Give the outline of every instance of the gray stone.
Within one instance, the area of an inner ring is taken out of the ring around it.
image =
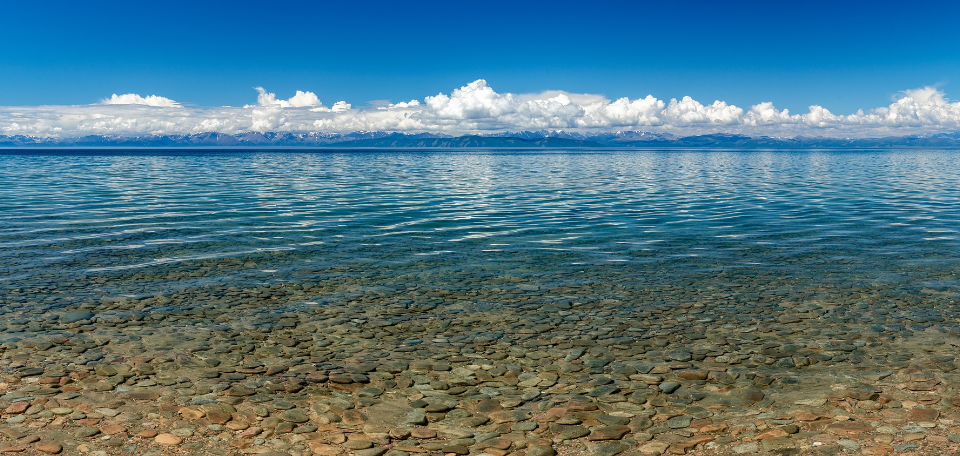
[[[629,424],[631,420],[629,417],[625,417],[612,415],[601,414],[596,416],[596,419],[602,423],[608,425],[625,425]]]
[[[613,456],[621,453],[631,448],[631,446],[623,443],[611,442],[606,442],[604,443],[598,443],[589,445],[589,451],[592,456]]]
[[[689,427],[692,421],[692,417],[686,416],[678,416],[669,419],[666,423],[669,428],[674,429],[679,429]]]
[[[528,422],[523,422],[515,424],[511,427],[511,430],[524,432],[528,431],[532,431],[538,428],[538,423],[532,421]]]
[[[564,440],[570,440],[579,438],[587,435],[591,432],[585,427],[581,426],[568,426],[563,429],[557,435],[557,439]]]
[[[671,394],[681,387],[681,383],[666,381],[668,382],[663,382],[659,384],[660,390],[667,394]]]
[[[536,445],[529,448],[526,453],[526,456],[556,456],[556,451],[552,446],[540,445]]]
[[[353,451],[355,456],[381,456],[388,452],[387,448],[377,447],[372,448]]]
[[[427,417],[425,413],[418,411],[410,411],[406,416],[403,423],[405,424],[420,425],[427,425]]]
[[[852,451],[856,451],[860,449],[860,445],[855,441],[848,439],[841,439],[837,441],[837,444],[846,449]]]
[[[100,431],[97,427],[85,426],[81,427],[74,432],[74,435],[78,438],[85,438],[94,436],[100,433]]]
[[[617,393],[621,390],[612,384],[608,384],[599,386],[590,391],[587,395],[593,397],[597,397],[604,396]]]
[[[301,410],[297,409],[292,409],[282,412],[279,417],[283,420],[294,423],[304,423],[310,420],[305,412]]]
[[[89,312],[79,311],[72,311],[60,315],[59,320],[62,323],[66,324],[73,323],[81,321],[89,320],[95,317],[95,314]]]

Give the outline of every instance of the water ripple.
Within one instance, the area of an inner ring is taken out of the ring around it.
[[[836,152],[641,151],[516,153],[516,152],[251,153],[143,155],[0,155],[0,288],[58,287],[75,289],[56,298],[65,304],[97,294],[165,293],[211,281],[236,284],[318,279],[331,270],[371,282],[376,275],[398,277],[430,275],[438,287],[464,282],[476,287],[507,274],[557,287],[581,285],[585,277],[602,284],[671,282],[707,287],[764,281],[789,289],[876,280],[900,288],[927,284],[956,287],[960,268],[960,179],[957,153],[938,151]],[[97,290],[83,286],[99,277]]]

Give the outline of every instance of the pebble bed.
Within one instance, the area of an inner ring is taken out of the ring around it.
[[[530,179],[502,168],[516,164],[544,171],[526,187],[569,192],[545,204],[511,187],[501,192],[516,197],[484,220],[452,223],[462,213],[428,198],[415,209],[399,206],[411,194],[378,192],[381,173],[366,177],[367,194],[339,203],[337,182],[318,183],[327,193],[308,208],[277,208],[267,221],[256,214],[208,219],[207,207],[189,206],[171,214],[172,200],[142,211],[142,227],[89,207],[123,198],[124,192],[93,197],[84,193],[39,215],[6,200],[0,229],[0,453],[111,455],[518,455],[952,454],[960,452],[960,382],[958,378],[957,243],[944,229],[958,220],[948,209],[905,226],[876,224],[935,212],[918,210],[917,203],[950,205],[960,200],[955,193],[899,194],[922,178],[960,179],[906,166],[908,159],[879,155],[902,166],[873,175],[876,155],[825,155],[828,162],[861,179],[861,192],[830,201],[844,175],[810,190],[825,195],[823,214],[802,214],[804,230],[782,229],[801,222],[762,222],[749,202],[778,195],[765,187],[697,209],[700,195],[687,193],[682,178],[645,210],[675,212],[685,206],[703,219],[720,215],[710,229],[687,230],[678,218],[623,225],[621,217],[636,206],[610,207],[603,198],[626,199],[632,187],[602,179],[628,159],[653,161],[645,170],[695,165],[694,173],[741,172],[767,155],[736,153],[720,164],[713,153],[559,156],[584,166],[557,165],[558,156],[495,155],[494,187]],[[268,162],[278,169],[254,184],[281,194],[263,197],[272,205],[311,192],[283,184],[306,169],[350,177],[375,157],[305,156],[264,156],[229,155],[227,164]],[[84,157],[121,175],[143,173],[144,164],[209,166],[214,156],[108,157]],[[386,157],[391,161],[413,160],[435,173],[490,161],[490,154]],[[23,178],[0,186],[0,196],[47,197]],[[324,215],[309,243],[300,229],[305,216],[341,207],[354,211]],[[900,208],[848,210],[863,202],[895,196],[912,203]],[[137,194],[125,207],[143,208],[168,195],[156,187]],[[214,175],[227,178],[206,197],[247,182],[214,166]],[[454,194],[495,195],[480,179]],[[948,154],[921,155],[936,170],[957,160]],[[382,183],[426,188],[436,177],[424,171],[420,180]],[[811,156],[778,159],[807,170]],[[37,157],[0,157],[6,168]],[[505,235],[467,237],[492,230],[494,218]],[[42,166],[79,166],[71,156]],[[48,236],[38,227],[71,221]],[[480,204],[448,196],[445,205]],[[753,232],[751,242],[723,236]],[[800,186],[779,197],[797,201]],[[241,234],[224,228],[233,223],[248,227]],[[647,175],[634,169],[628,177],[635,183]],[[134,175],[120,190],[136,191]],[[238,248],[233,236],[254,241]],[[734,186],[750,189],[755,176]],[[551,166],[567,172],[554,181]],[[833,219],[824,229],[809,225]]]

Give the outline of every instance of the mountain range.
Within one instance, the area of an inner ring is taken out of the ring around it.
[[[248,132],[235,134],[207,133],[176,135],[116,136],[95,135],[69,138],[55,138],[24,136],[0,136],[0,148],[21,148],[118,147],[122,148],[199,147],[299,147],[322,148],[727,148],[750,149],[865,148],[960,148],[960,131],[934,134],[872,138],[784,137],[750,136],[721,133],[680,137],[670,134],[636,131],[596,132],[586,133],[545,130],[495,133],[483,135],[452,136],[426,133],[410,134],[374,131],[343,134],[336,133]]]

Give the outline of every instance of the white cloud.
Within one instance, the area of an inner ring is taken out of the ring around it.
[[[574,93],[558,90],[551,90],[533,94],[519,94],[518,98],[523,101],[536,100],[542,100],[554,98],[562,95],[574,103],[580,105],[587,105],[595,103],[606,103],[610,101],[605,96],[596,94]]]
[[[601,102],[596,102],[584,107],[585,111],[583,118],[579,119],[578,126],[589,128],[626,127],[636,126],[641,127],[657,126],[664,124],[662,116],[665,103],[648,94],[646,98],[631,100],[625,97],[609,103]]]
[[[846,115],[836,115],[820,105],[811,105],[808,113],[798,114],[776,108],[772,102],[762,102],[745,109],[719,100],[706,104],[688,97],[664,101],[652,96],[633,99],[624,97],[612,101],[602,95],[573,93],[556,90],[532,94],[499,93],[481,79],[447,93],[396,103],[383,102],[368,108],[357,108],[342,100],[325,107],[314,92],[298,91],[289,99],[278,99],[275,94],[257,86],[257,104],[238,107],[204,107],[184,106],[173,100],[158,95],[116,94],[96,105],[0,107],[0,134],[43,136],[182,134],[208,132],[235,133],[247,131],[319,131],[324,132],[387,131],[462,134],[502,131],[553,129],[592,131],[631,129],[668,132],[681,135],[720,132],[788,136],[871,136],[898,135],[960,129],[960,102],[952,102],[938,88],[926,87],[902,92],[890,105]]]
[[[275,94],[267,92],[263,87],[254,87],[259,94],[257,99],[259,106],[278,106],[282,108],[288,108],[313,107],[320,106],[321,102],[315,93],[307,91],[296,91],[295,95],[287,100],[277,99]]]
[[[772,102],[765,102],[752,106],[743,118],[743,122],[748,125],[775,125],[795,123],[798,119],[789,115],[789,110],[785,109],[781,111],[776,108]]]
[[[680,101],[672,99],[663,112],[664,120],[672,124],[681,125],[711,124],[724,125],[737,124],[743,115],[743,109],[718,100],[711,104],[706,106],[686,95]]]
[[[802,115],[803,123],[813,127],[828,127],[831,125],[839,123],[841,118],[833,114],[828,110],[818,105],[813,105],[809,107],[809,112]]]
[[[480,79],[453,91],[450,97],[442,93],[435,96],[429,96],[425,98],[427,112],[439,119],[454,119],[458,120],[469,119],[492,119],[512,112],[516,107],[519,100],[512,94],[498,94],[489,87],[485,80]]]
[[[179,103],[168,98],[154,95],[143,97],[137,94],[130,93],[121,95],[113,94],[110,98],[102,100],[101,104],[110,105],[142,105],[158,107],[180,107]]]

